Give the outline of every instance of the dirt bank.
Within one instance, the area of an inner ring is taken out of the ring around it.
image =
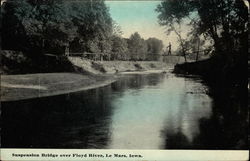
[[[70,62],[75,66],[76,66],[84,71],[95,74],[101,74],[106,73],[111,74],[125,72],[140,71],[159,70],[166,70],[170,68],[173,68],[176,63],[168,63],[157,61],[91,61],[83,58],[77,57],[69,57]]]
[[[167,64],[162,62],[152,61],[128,62],[130,61],[105,61],[99,62],[78,58],[70,57],[69,59],[75,69],[76,67],[76,73],[71,72],[53,73],[45,73],[9,75],[1,75],[1,101],[13,101],[26,99],[43,97],[56,95],[85,90],[96,88],[107,85],[113,82],[124,74],[129,74],[134,73],[138,74],[159,73],[173,68],[173,65]]]

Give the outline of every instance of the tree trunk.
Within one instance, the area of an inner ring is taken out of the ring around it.
[[[186,62],[187,62],[186,55],[185,49],[184,51],[183,49],[183,54],[185,61]]]

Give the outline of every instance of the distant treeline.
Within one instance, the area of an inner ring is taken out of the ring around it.
[[[65,53],[65,49],[68,48],[70,52],[104,53],[112,55],[111,59],[130,60],[156,60],[158,55],[162,52],[163,46],[162,41],[155,38],[151,38],[144,40],[137,32],[131,35],[130,38],[123,38],[121,29],[119,25],[113,21],[109,13],[109,10],[103,0],[83,1],[51,0],[8,0],[2,4],[1,9],[2,28],[1,31],[2,39],[1,43],[3,49],[24,51],[25,53],[29,53],[28,55],[35,58],[40,55],[47,53],[58,55],[62,55]]]

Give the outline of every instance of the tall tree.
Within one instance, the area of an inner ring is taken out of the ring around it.
[[[112,19],[110,16],[109,11],[103,0],[97,0],[93,1],[71,1],[67,2],[68,4],[68,14],[74,25],[77,26],[77,31],[78,35],[75,41],[78,40],[79,45],[84,46],[81,48],[85,51],[87,51],[91,52],[90,46],[89,45],[92,41],[97,43],[98,48],[102,51],[108,51],[107,49],[103,49],[107,46],[110,46],[110,38],[112,34]]]
[[[163,44],[162,40],[160,40],[156,38],[150,38],[146,40],[147,46],[147,55],[148,53],[147,58],[149,60],[157,60],[163,49]]]
[[[108,9],[103,0],[87,1],[73,1],[51,0],[7,0],[5,5],[3,7],[2,18],[3,16],[3,37],[4,47],[14,49],[13,41],[19,50],[34,50],[42,52],[49,49],[55,49],[54,51],[62,49],[61,53],[63,53],[63,48],[70,42],[71,47],[83,51],[93,52],[95,47],[102,52],[109,52],[111,49],[111,44],[110,37],[112,33],[112,21]]]
[[[146,40],[148,47],[148,52],[156,54],[158,54],[162,51],[163,47],[163,43],[162,40],[160,40],[156,38],[150,38]]]
[[[35,1],[23,0],[12,0],[6,2],[4,9],[3,16],[3,30],[7,30],[6,34],[3,35],[3,41],[7,42],[13,40],[8,38],[8,35],[15,40],[16,38],[21,49],[26,49],[31,50],[35,49],[37,53],[39,51],[44,51],[46,45],[53,46],[63,46],[68,41],[69,33],[72,32],[70,22],[64,15],[64,13],[61,2],[58,0]],[[12,25],[17,30],[12,29],[8,29]],[[11,31],[16,31],[16,33],[11,33]],[[25,41],[19,41],[23,39]],[[18,38],[21,37],[22,39]]]
[[[121,26],[116,22],[114,20],[112,23],[112,30],[113,28],[112,32],[113,30],[112,34],[116,36],[120,36],[120,38],[123,34]]]
[[[112,36],[112,50],[111,50],[118,59],[121,59],[126,60],[127,58],[127,54],[126,56],[128,49],[128,45],[126,40],[119,36]]]
[[[147,45],[144,39],[142,38],[141,37],[138,32],[135,32],[135,33],[131,35],[128,41],[128,46],[130,54],[131,59],[136,60],[145,60],[147,51]]]

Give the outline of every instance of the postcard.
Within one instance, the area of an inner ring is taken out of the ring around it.
[[[202,161],[215,160],[226,161],[249,161],[249,76],[246,72],[249,68],[248,44],[248,19],[249,2],[244,0],[109,0],[1,0],[1,143],[1,160],[5,161],[18,160],[74,160],[117,161],[121,160],[132,161],[156,161],[177,160]]]

